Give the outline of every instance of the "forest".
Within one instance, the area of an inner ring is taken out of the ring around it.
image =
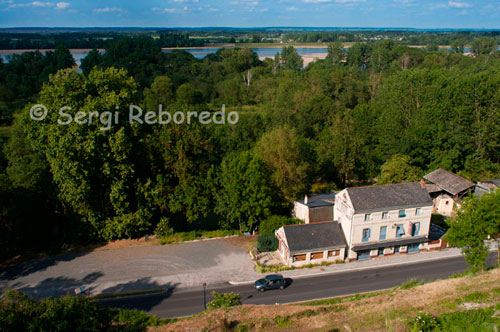
[[[336,190],[349,186],[419,180],[425,172],[441,167],[473,180],[500,177],[500,56],[497,36],[482,36],[446,51],[432,47],[413,48],[391,40],[356,43],[346,50],[337,41],[328,45],[328,57],[305,66],[294,48],[286,47],[272,59],[262,60],[249,48],[223,49],[200,60],[185,51],[162,53],[157,41],[147,36],[120,38],[107,43],[105,54],[94,50],[84,59],[79,71],[67,48],[61,46],[51,53],[28,52],[13,58],[7,63],[0,62],[0,107],[4,121],[0,129],[0,232],[1,259],[30,250],[56,250],[64,244],[86,243],[193,230],[233,229],[243,232],[259,231],[259,224],[264,220],[278,216],[289,216],[292,202],[307,193]],[[99,112],[118,109],[126,112],[130,104],[140,105],[145,111],[158,112],[158,105],[171,112],[218,111],[223,106],[240,114],[238,124],[199,124],[138,125],[123,121],[103,132],[97,124],[61,126],[57,122],[59,108],[70,105],[72,111]],[[32,121],[29,108],[35,103],[47,106],[49,115],[42,121]],[[473,49],[470,57],[462,54],[465,46]]]

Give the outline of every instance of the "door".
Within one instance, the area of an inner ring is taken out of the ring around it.
[[[419,252],[419,245],[421,244],[412,244],[408,245],[407,249],[407,253],[412,253]]]
[[[400,246],[396,246],[394,252],[395,254],[399,254],[400,252]]]
[[[370,258],[370,250],[365,250],[363,251],[359,251],[357,256],[357,260],[365,260]]]
[[[384,248],[379,248],[378,251],[378,256],[383,256],[384,254]]]

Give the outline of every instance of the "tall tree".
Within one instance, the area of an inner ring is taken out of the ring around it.
[[[391,184],[396,183],[418,181],[421,177],[423,175],[423,171],[417,167],[412,165],[411,158],[406,155],[401,155],[397,154],[392,156],[389,160],[382,165],[380,175],[378,181],[379,184]]]
[[[272,213],[274,208],[279,204],[276,194],[276,189],[273,187],[269,171],[262,160],[252,155],[252,152],[244,152],[227,156],[222,162],[220,169],[219,181],[221,189],[216,196],[216,211],[222,218],[226,220],[226,227],[232,228],[236,225],[242,231],[251,231],[255,229],[259,222],[267,218]]]

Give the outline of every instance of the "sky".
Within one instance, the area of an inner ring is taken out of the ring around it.
[[[315,27],[393,27],[418,28],[500,29],[500,0],[332,0],[221,0],[123,0],[119,1],[71,0],[54,1],[0,0],[0,27],[232,27],[265,27],[280,26]]]

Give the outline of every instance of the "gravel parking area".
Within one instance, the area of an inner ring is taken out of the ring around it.
[[[233,279],[240,279],[242,275],[253,277],[258,276],[253,269],[253,264],[247,251],[249,238],[237,238],[219,239],[160,246],[147,246],[95,251],[87,253],[66,254],[22,264],[0,271],[0,292],[11,288],[19,289],[37,298],[63,295],[82,285],[88,286],[93,294],[105,292],[122,292],[160,288],[176,288],[200,286],[204,282],[214,285],[226,282]]]

